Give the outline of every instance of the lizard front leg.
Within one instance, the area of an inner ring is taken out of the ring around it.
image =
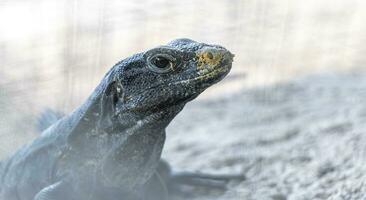
[[[66,181],[60,181],[44,188],[39,192],[37,194],[34,199],[35,200],[76,200],[79,198],[76,196],[71,194],[75,193],[73,190],[72,185]]]
[[[185,194],[187,193],[184,189],[188,187],[192,188],[199,187],[209,189],[214,189],[225,190],[228,182],[234,180],[241,181],[245,180],[244,174],[207,174],[203,173],[181,172],[174,172],[171,168],[168,163],[163,160],[161,160],[157,169],[157,172],[161,178],[158,184],[165,184],[167,189],[170,194]]]
[[[93,200],[143,200],[142,198],[132,192],[124,190],[120,188],[114,188],[108,187],[98,186],[91,188],[89,183],[85,183],[84,188],[80,188],[80,186],[75,186],[74,182],[63,180],[65,181],[60,181],[47,187],[43,189],[35,196],[34,200]]]
[[[92,196],[94,195],[94,191],[96,187],[95,181],[93,181],[94,177],[92,176],[82,176],[81,173],[70,173],[63,176],[56,182],[50,185],[45,187],[35,195],[34,200],[84,200],[89,199],[87,200],[92,200]]]

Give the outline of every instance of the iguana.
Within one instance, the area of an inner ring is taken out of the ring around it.
[[[168,199],[167,190],[175,183],[187,181],[194,184],[209,183],[215,184],[211,180],[223,180],[231,177],[217,177],[208,175],[190,174],[179,175],[171,173],[168,165],[160,159],[165,139],[165,129],[174,117],[182,110],[186,103],[194,99],[207,88],[224,78],[230,71],[234,55],[223,47],[201,43],[188,39],[177,39],[169,43],[129,57],[119,62],[112,67],[86,101],[71,113],[63,117],[44,131],[35,140],[21,148],[14,154],[0,163],[0,200],[130,200]]]

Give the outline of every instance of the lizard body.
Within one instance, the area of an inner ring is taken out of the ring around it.
[[[132,199],[150,199],[142,192],[147,184],[154,176],[160,162],[160,158],[165,139],[165,129],[173,118],[182,110],[185,104],[196,97],[207,88],[225,77],[230,70],[233,56],[230,52],[221,46],[204,44],[187,39],[177,39],[166,45],[157,47],[122,60],[111,68],[87,100],[79,107],[71,113],[63,117],[44,131],[32,142],[19,149],[15,154],[0,163],[0,199],[13,200],[82,200],[113,199],[127,200]]]

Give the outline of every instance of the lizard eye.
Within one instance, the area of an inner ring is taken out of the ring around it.
[[[175,58],[167,54],[159,54],[151,57],[148,61],[148,65],[150,69],[151,70],[158,73],[165,73],[170,71],[173,70],[173,69],[175,65]]]

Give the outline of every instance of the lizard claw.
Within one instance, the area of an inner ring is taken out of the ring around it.
[[[185,172],[183,173],[178,173],[171,176],[168,182],[168,186],[172,191],[180,190],[182,190],[178,188],[187,187],[198,187],[206,189],[222,190],[226,190],[227,188],[227,184],[231,181],[241,181],[245,180],[245,176],[241,174],[226,174],[216,175],[212,174],[196,173],[189,173]]]

